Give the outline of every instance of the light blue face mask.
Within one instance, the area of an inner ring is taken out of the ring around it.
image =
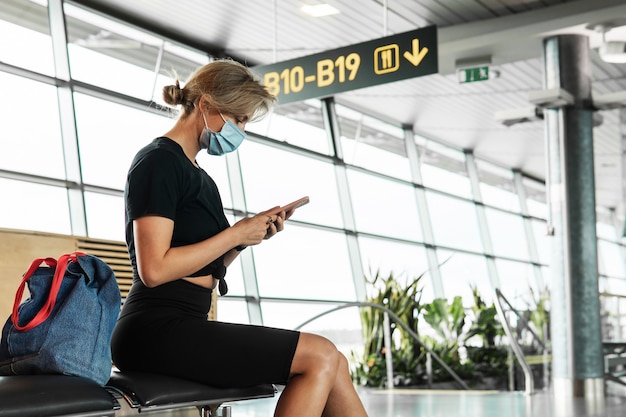
[[[225,123],[219,132],[214,132],[208,127],[205,116],[201,112],[205,125],[200,137],[200,142],[203,149],[206,148],[208,153],[211,155],[221,155],[232,152],[237,149],[246,137],[246,133],[240,129],[231,121],[225,119],[223,115],[219,113]]]

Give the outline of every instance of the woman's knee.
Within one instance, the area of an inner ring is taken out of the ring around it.
[[[312,370],[336,373],[337,369],[342,365],[342,361],[347,362],[343,354],[338,351],[336,347],[330,340],[318,335],[307,333],[301,333],[292,364],[291,370],[293,374],[304,373]]]
[[[348,360],[344,354],[340,352],[338,352],[338,367],[339,371],[348,371],[349,373],[349,364]]]

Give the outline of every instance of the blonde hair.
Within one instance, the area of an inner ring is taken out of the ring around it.
[[[227,59],[221,59],[209,63],[196,70],[190,77],[182,89],[177,79],[175,84],[163,87],[163,98],[166,103],[174,106],[181,105],[182,118],[189,116],[203,96],[210,106],[217,109],[221,112],[238,116],[252,114],[251,120],[258,120],[270,111],[275,102],[275,97],[271,95],[254,74],[245,66],[233,60]]]

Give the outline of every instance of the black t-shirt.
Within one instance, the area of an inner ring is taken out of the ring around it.
[[[152,288],[146,287],[140,280],[137,268],[133,229],[133,220],[148,215],[162,216],[174,220],[174,225],[171,248],[196,243],[212,236],[229,227],[217,187],[211,177],[202,169],[197,167],[188,159],[180,145],[166,137],[160,137],[141,149],[134,158],[128,173],[125,191],[126,217],[126,240],[133,269],[133,284],[124,306],[123,316],[140,307],[163,307],[170,306],[205,315],[210,307],[211,290],[200,287],[183,280],[178,280]],[[190,276],[207,275],[214,272],[217,263],[223,268],[223,259],[220,259]]]

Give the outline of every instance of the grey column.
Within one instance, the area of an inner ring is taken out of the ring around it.
[[[546,89],[561,88],[572,94],[576,100],[573,106],[545,109],[546,142],[548,169],[547,178],[551,220],[554,230],[553,242],[551,307],[552,346],[554,391],[557,397],[582,396],[595,398],[603,394],[603,366],[598,281],[593,146],[590,49],[587,36],[577,35],[561,35],[544,39],[544,85]]]

